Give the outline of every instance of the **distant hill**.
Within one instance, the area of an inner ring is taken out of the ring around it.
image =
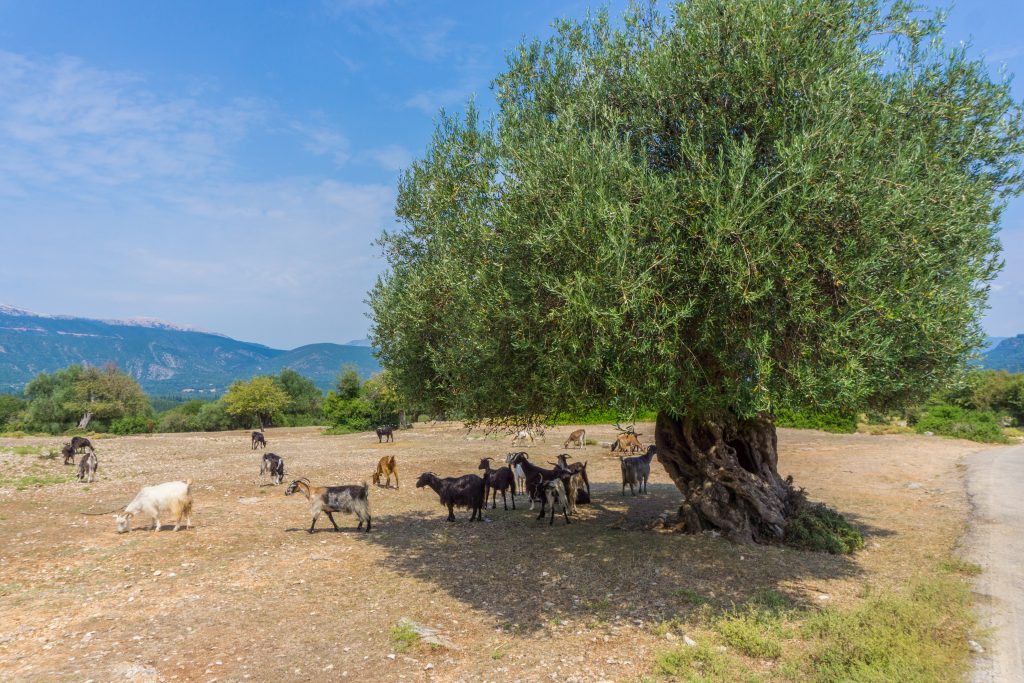
[[[153,395],[204,393],[221,394],[235,379],[247,379],[258,374],[275,374],[285,368],[291,368],[314,381],[322,389],[330,389],[342,365],[352,363],[364,378],[381,369],[370,347],[327,343],[307,345],[288,351],[236,340],[226,336],[151,319],[103,320],[47,315],[0,305],[0,391],[18,391],[39,372],[51,372],[75,363],[86,363],[98,366],[111,362],[137,378],[144,390]]]
[[[1013,337],[1003,338],[983,355],[980,361],[981,366],[990,369],[1006,370],[1017,373],[1024,372],[1024,334]]]

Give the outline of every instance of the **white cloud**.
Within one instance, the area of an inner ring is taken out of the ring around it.
[[[390,145],[383,147],[369,150],[366,154],[369,159],[386,170],[391,171],[400,171],[410,166],[413,159],[412,153],[406,148],[400,145]]]
[[[294,122],[291,127],[305,138],[303,147],[314,155],[331,157],[337,166],[343,166],[351,157],[349,140],[341,133],[331,128],[326,126]]]

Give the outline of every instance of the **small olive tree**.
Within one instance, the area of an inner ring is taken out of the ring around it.
[[[249,417],[257,419],[260,430],[269,424],[275,415],[281,414],[288,406],[291,400],[288,393],[276,383],[272,376],[257,376],[247,382],[237,381],[232,384],[222,399],[228,413],[237,417]]]
[[[414,402],[472,417],[532,416],[613,404],[626,414],[640,406],[657,409],[657,456],[683,495],[679,521],[686,530],[716,529],[739,541],[782,538],[799,496],[779,473],[773,412],[779,407],[846,412],[899,406],[929,394],[961,366],[982,340],[978,322],[1000,262],[996,231],[1006,196],[1021,191],[1022,119],[1005,80],[993,80],[982,61],[941,45],[942,17],[926,17],[905,4],[867,0],[689,0],[663,16],[652,8],[634,9],[617,29],[602,15],[583,23],[561,22],[553,39],[521,45],[495,82],[499,109],[489,124],[470,105],[464,118],[441,117],[431,145],[401,179],[397,209],[402,228],[381,237],[389,267],[371,293],[374,342],[401,395]]]

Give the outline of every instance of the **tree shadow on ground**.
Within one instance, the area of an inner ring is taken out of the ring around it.
[[[813,595],[825,591],[815,583],[835,579],[854,579],[862,573],[855,556],[838,556],[774,546],[737,545],[709,535],[686,535],[660,530],[664,513],[674,515],[679,503],[679,491],[671,484],[650,485],[650,495],[621,497],[618,484],[593,484],[594,504],[583,506],[568,526],[559,513],[553,525],[536,519],[539,508],[529,512],[525,495],[517,499],[517,511],[485,510],[485,522],[468,522],[469,511],[456,511],[457,522],[448,523],[435,495],[423,493],[424,503],[436,509],[375,518],[374,531],[365,538],[387,552],[383,564],[394,572],[422,580],[476,610],[495,614],[501,627],[517,631],[538,629],[555,619],[600,623],[624,619],[654,623],[685,615],[702,604],[725,608],[754,599],[768,591],[780,591],[793,606],[814,604]],[[882,536],[887,530],[869,530]]]

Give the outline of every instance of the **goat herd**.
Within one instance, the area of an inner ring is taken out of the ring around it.
[[[496,509],[498,492],[502,495],[503,507],[507,512],[509,499],[516,510],[516,495],[527,494],[532,512],[536,503],[540,503],[539,521],[549,514],[549,525],[553,525],[556,512],[561,511],[567,525],[580,504],[591,503],[591,491],[586,462],[570,462],[568,453],[559,454],[551,469],[531,463],[526,452],[507,453],[504,466],[493,468],[491,456],[482,458],[477,466],[483,475],[467,474],[456,477],[440,477],[432,472],[423,472],[416,481],[416,488],[430,487],[448,510],[448,521],[455,521],[454,508],[465,508],[471,511],[470,521],[483,521],[482,512],[491,496],[491,509]],[[152,529],[161,528],[160,515],[170,515],[178,531],[183,521],[187,529],[191,524],[192,499],[191,490],[194,481],[190,479],[143,487],[131,502],[115,515],[118,533],[130,531],[133,515],[144,515],[152,520]],[[321,514],[325,513],[336,531],[341,531],[333,516],[335,512],[353,514],[358,518],[358,530],[370,531],[372,523],[368,499],[369,485],[364,481],[361,485],[315,486],[303,476],[292,481],[285,490],[286,497],[300,492],[310,504],[311,523],[308,531],[312,533]],[[657,448],[651,444],[643,455],[628,457],[619,456],[622,478],[622,496],[628,484],[633,495],[646,493],[651,461]],[[76,451],[86,452],[79,465],[79,480],[94,481],[97,464],[96,455],[88,438],[76,437],[62,449],[66,464],[73,464]],[[398,467],[394,454],[380,458],[372,478],[374,485],[390,488],[390,478],[395,477],[395,489],[399,488]],[[285,473],[284,459],[266,451],[261,459],[260,478],[269,475],[273,485],[283,485]],[[612,451],[641,448],[634,434],[630,434],[631,440],[621,444],[622,438],[612,444]],[[584,430],[576,430],[564,444],[574,443],[581,449],[586,445]],[[263,432],[251,433],[251,449],[268,446]],[[386,437],[393,441],[393,428],[385,426],[376,429],[379,441]]]

